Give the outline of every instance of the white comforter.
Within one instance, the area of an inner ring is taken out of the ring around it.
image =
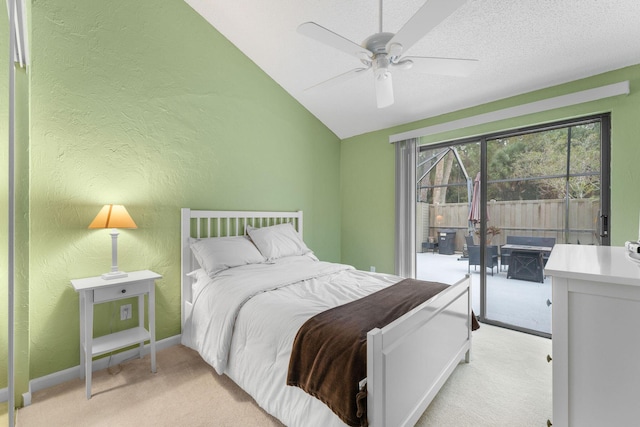
[[[257,264],[233,268],[220,273],[213,279],[200,279],[194,286],[194,298],[192,314],[186,322],[183,334],[183,344],[195,349],[219,373],[225,373],[253,397],[260,406],[289,426],[344,426],[341,420],[321,402],[298,388],[286,385],[286,377],[293,340],[299,328],[307,319],[320,312],[362,297],[399,281],[400,277],[359,271],[346,265],[321,262],[307,256],[284,258],[270,264]]]

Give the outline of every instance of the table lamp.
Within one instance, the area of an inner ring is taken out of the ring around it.
[[[102,279],[111,279],[127,277],[127,273],[118,270],[117,259],[117,246],[118,228],[128,228],[135,229],[137,226],[123,205],[104,205],[103,207],[88,227],[89,229],[104,228],[112,228],[111,234],[112,240],[112,262],[111,271],[102,275]]]

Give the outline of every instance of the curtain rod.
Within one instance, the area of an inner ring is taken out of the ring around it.
[[[606,98],[619,95],[626,95],[630,93],[629,80],[586,90],[507,108],[473,116],[421,128],[389,136],[389,142],[392,143],[412,138],[416,138],[493,122],[551,110]]]

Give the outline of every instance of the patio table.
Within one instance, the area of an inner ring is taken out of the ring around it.
[[[511,249],[511,253],[509,265],[507,273],[507,278],[512,278],[520,280],[527,280],[531,281],[544,282],[544,273],[543,275],[544,265],[543,256],[552,250],[553,247],[524,245],[510,244],[506,244],[501,248]]]

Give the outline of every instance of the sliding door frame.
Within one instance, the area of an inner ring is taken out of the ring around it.
[[[599,121],[600,125],[600,221],[598,228],[600,239],[600,245],[606,246],[610,245],[611,226],[610,207],[610,182],[611,120],[610,113],[604,113],[555,121],[548,123],[528,126],[476,136],[422,145],[417,147],[417,151],[424,149],[434,149],[467,144],[480,144],[480,175],[481,179],[480,216],[480,266],[486,265],[485,255],[487,218],[486,217],[488,173],[487,158],[487,142],[491,140],[568,127]],[[519,331],[550,338],[550,334],[490,319],[486,317],[487,302],[486,297],[487,280],[486,269],[480,267],[480,313],[476,313],[481,322]],[[567,177],[572,176],[567,170]]]

